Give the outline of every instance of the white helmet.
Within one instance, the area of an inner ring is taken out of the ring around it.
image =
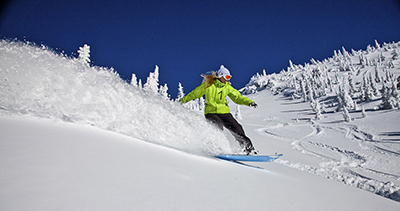
[[[224,76],[227,75],[231,77],[229,70],[222,65],[221,64],[220,68],[217,73],[217,77],[219,77],[219,78]]]

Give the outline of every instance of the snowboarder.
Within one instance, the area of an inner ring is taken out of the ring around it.
[[[201,85],[196,88],[184,97],[180,99],[180,103],[186,103],[192,100],[197,99],[205,95],[205,106],[204,110],[205,118],[216,125],[223,131],[223,127],[228,129],[243,148],[243,152],[248,155],[251,154],[257,154],[250,139],[246,136],[242,127],[231,114],[227,103],[226,96],[229,96],[232,101],[240,105],[245,105],[256,108],[257,104],[248,98],[241,95],[239,91],[232,87],[228,81],[232,78],[228,69],[221,65],[221,66],[217,73],[213,71],[211,75],[201,75],[204,79]]]

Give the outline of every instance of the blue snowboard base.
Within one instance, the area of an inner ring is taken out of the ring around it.
[[[240,161],[257,162],[271,162],[277,159],[282,156],[283,156],[283,154],[279,154],[277,155],[218,155],[214,156],[214,157],[225,160],[232,161]]]

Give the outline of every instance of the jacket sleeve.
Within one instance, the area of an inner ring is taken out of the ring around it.
[[[181,103],[186,103],[190,101],[201,97],[206,93],[206,89],[205,88],[206,84],[204,83],[201,84],[201,85],[197,87],[192,91],[188,94],[182,98],[180,100]]]
[[[232,87],[230,88],[232,89],[231,91],[228,95],[232,101],[236,103],[237,104],[241,105],[245,105],[250,106],[248,105],[252,102],[254,102],[248,98],[241,95],[239,91]]]

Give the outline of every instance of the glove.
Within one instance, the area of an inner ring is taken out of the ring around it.
[[[248,105],[251,107],[257,108],[259,106],[254,102],[252,102]]]

